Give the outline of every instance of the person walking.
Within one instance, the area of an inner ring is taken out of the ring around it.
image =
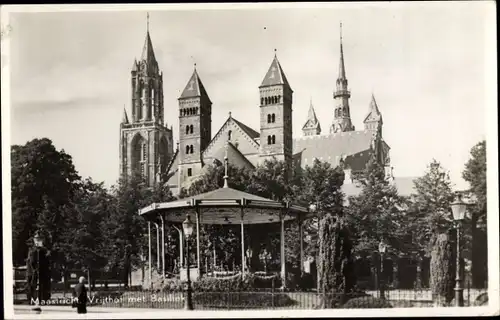
[[[74,300],[76,303],[77,313],[79,314],[83,314],[87,313],[87,309],[86,307],[88,300],[87,293],[87,289],[85,286],[85,281],[86,281],[85,277],[81,276],[79,279],[79,283],[74,287],[73,292],[73,296]]]

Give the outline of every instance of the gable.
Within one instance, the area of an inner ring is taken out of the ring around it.
[[[251,155],[259,152],[259,147],[254,138],[248,134],[249,130],[253,130],[247,127],[242,127],[240,122],[230,117],[223,125],[214,137],[208,146],[203,152],[203,159],[209,159],[218,158],[218,154],[219,150],[224,150],[229,133],[231,131],[231,136],[230,143],[243,155]]]

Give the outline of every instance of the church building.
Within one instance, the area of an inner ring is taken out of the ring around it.
[[[156,183],[166,183],[175,195],[183,188],[188,189],[191,183],[204,173],[204,168],[216,161],[223,163],[226,149],[230,164],[241,167],[254,168],[265,160],[273,158],[303,167],[313,164],[315,159],[329,163],[335,167],[341,165],[347,173],[343,188],[346,195],[356,195],[360,189],[352,181],[352,173],[363,170],[373,154],[385,168],[387,176],[396,184],[401,194],[409,194],[412,190],[411,179],[393,179],[389,154],[390,148],[383,136],[383,116],[373,94],[367,104],[367,112],[361,130],[356,130],[351,118],[350,100],[351,95],[346,72],[341,34],[340,39],[339,68],[335,87],[332,93],[332,119],[327,133],[323,133],[311,100],[307,117],[302,124],[302,136],[293,138],[292,129],[293,89],[275,52],[268,69],[255,92],[259,97],[260,127],[253,129],[229,114],[224,124],[212,136],[212,102],[195,66],[192,74],[178,100],[178,119],[179,123],[178,142],[174,151],[172,127],[168,128],[164,118],[163,75],[156,60],[148,28],[140,61],[134,61],[131,72],[132,100],[131,98],[132,114],[130,120],[125,109],[120,129],[120,174],[127,175],[138,169],[151,187]]]

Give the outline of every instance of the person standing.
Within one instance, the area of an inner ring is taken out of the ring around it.
[[[76,302],[77,313],[79,314],[83,314],[87,313],[86,305],[87,305],[88,300],[87,293],[87,289],[85,286],[85,281],[86,281],[85,277],[81,276],[79,279],[79,283],[74,287],[73,292],[73,297]]]

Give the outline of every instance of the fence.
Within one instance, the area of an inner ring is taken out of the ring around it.
[[[329,305],[335,308],[394,308],[429,307],[433,306],[431,290],[387,290],[384,295],[386,299],[380,299],[380,291],[367,291],[343,304],[341,295],[299,291],[287,292],[266,290],[268,291],[214,292],[193,292],[193,304],[196,309],[211,310],[266,309],[301,309],[305,310],[312,309],[319,309],[324,307],[323,300],[332,301]],[[179,309],[184,308],[184,293],[179,291],[165,292],[159,292],[139,290],[135,291],[110,289],[93,291],[89,299],[89,305],[103,307]],[[52,292],[50,304],[55,305],[63,305],[71,303],[71,293]],[[474,301],[487,290],[469,289],[464,290],[464,306],[474,305]],[[15,304],[30,303],[16,294]]]

